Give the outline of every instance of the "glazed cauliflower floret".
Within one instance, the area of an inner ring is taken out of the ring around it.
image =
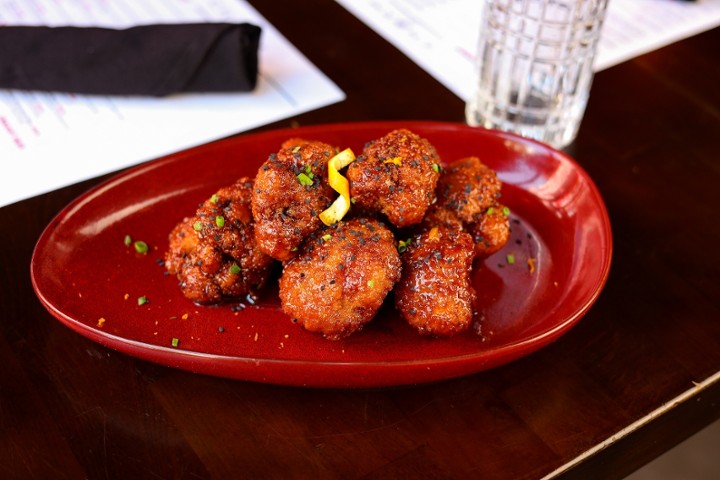
[[[324,143],[297,139],[291,139],[283,143],[279,151],[271,155],[258,171],[252,196],[252,213],[256,225],[255,230],[256,239],[262,251],[274,258],[283,261],[294,257],[303,239],[323,225],[318,215],[331,204],[335,196],[335,191],[327,184],[327,164],[334,154],[334,148]]]
[[[280,283],[280,295],[283,310],[310,331],[322,333],[328,339],[339,339],[359,330],[373,317],[400,276],[400,261],[393,235],[383,224],[376,220],[355,218],[324,229],[311,236],[304,245],[299,255],[285,264]]]
[[[406,321],[420,333],[426,335],[446,337],[455,335],[469,328],[473,318],[476,294],[471,281],[471,273],[474,254],[474,247],[472,239],[468,233],[444,227],[434,227],[427,231],[415,236],[405,252],[401,255],[402,265],[402,276],[395,289],[395,306]]]
[[[358,158],[348,167],[347,175],[350,185],[350,195],[354,203],[354,207],[370,213],[378,212],[384,214],[390,222],[397,227],[409,226],[421,222],[428,208],[435,199],[435,189],[439,177],[440,163],[436,150],[428,141],[409,131],[401,129],[391,132],[385,136],[369,143]]]
[[[252,190],[252,180],[243,178],[233,185],[221,189],[202,204],[194,216],[185,218],[174,228],[169,237],[169,248],[165,256],[165,265],[169,273],[177,276],[181,289],[186,297],[200,304],[217,303],[225,299],[237,298],[247,294],[253,294],[264,285],[269,275],[273,260],[259,249],[255,241],[254,226],[250,209],[250,197]]]

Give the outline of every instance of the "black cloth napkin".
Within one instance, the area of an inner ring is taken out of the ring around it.
[[[0,27],[0,88],[11,89],[70,92],[86,94],[163,96],[180,92],[232,92],[253,90],[256,84],[258,68],[258,48],[261,29],[251,24],[204,23],[200,24],[169,24],[147,25],[122,29],[71,27],[28,27],[12,26]]]

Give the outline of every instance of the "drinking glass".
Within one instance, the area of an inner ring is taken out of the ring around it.
[[[577,134],[586,106],[592,84],[594,59],[608,0],[483,0],[477,58],[477,76],[475,90],[466,104],[467,124],[508,131],[541,141],[557,148],[563,148],[573,141]]]

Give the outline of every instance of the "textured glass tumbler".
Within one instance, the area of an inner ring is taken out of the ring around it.
[[[475,90],[466,105],[467,124],[513,132],[561,148],[572,142],[577,134],[585,109],[593,77],[593,62],[608,0],[484,0],[477,55],[477,76]]]

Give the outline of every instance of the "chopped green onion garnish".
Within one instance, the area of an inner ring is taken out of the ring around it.
[[[507,262],[509,265],[513,265],[515,262],[515,258],[513,254],[508,254],[506,258]]]
[[[219,215],[215,217],[215,222],[217,226],[221,228],[224,227],[225,223],[225,220],[223,216]]]
[[[398,248],[397,248],[399,253],[404,253],[411,244],[412,242],[412,238],[409,238],[405,241],[401,240],[398,244]]]
[[[298,181],[304,186],[309,186],[313,185],[313,181],[308,175],[304,173],[301,173],[297,175],[297,177]]]
[[[193,225],[194,230],[196,231],[200,231],[203,229],[203,225],[201,221],[196,221]]]
[[[142,297],[138,297],[137,302],[138,305],[143,305],[149,302],[146,296],[140,296]]]
[[[171,343],[171,344],[173,347],[177,347],[179,343],[179,339],[177,338],[172,338]]]
[[[435,163],[433,163],[432,166],[433,171],[439,174],[440,168],[439,164]]]
[[[510,210],[506,205],[502,210],[503,215],[507,217],[508,216],[510,215]]]
[[[374,282],[373,280],[369,280],[367,283],[367,286],[371,288],[375,287],[374,286]]]
[[[230,268],[230,272],[235,275],[240,273],[241,269],[235,262]]]
[[[124,239],[124,243],[126,246],[130,246],[132,243],[132,239],[130,235],[125,235]]]
[[[219,199],[218,195],[217,194],[213,194],[210,199],[210,202],[213,203],[217,203]]]
[[[488,214],[486,215],[492,215],[494,212],[494,207],[489,207],[486,213]]]
[[[327,242],[328,241],[332,238],[332,235],[330,234],[326,234],[321,237],[323,241]]]
[[[298,153],[301,148],[301,146],[297,145],[299,146],[295,146],[292,150],[292,153]]]
[[[143,254],[147,253],[148,249],[148,245],[145,242],[141,241],[135,241],[134,243],[134,247],[137,253]]]

